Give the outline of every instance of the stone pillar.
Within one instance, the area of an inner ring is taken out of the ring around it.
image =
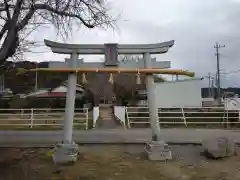
[[[146,79],[147,98],[147,100],[149,109],[150,121],[150,122],[153,133],[152,140],[156,141],[159,140],[160,132],[160,127],[158,117],[158,109],[156,106],[155,98],[154,87],[154,78],[152,74],[147,74]],[[151,69],[151,57],[150,53],[145,53],[143,56],[145,64],[145,68],[147,68]]]
[[[68,144],[72,143],[73,122],[74,118],[75,104],[76,88],[77,78],[77,74],[75,73],[69,73],[68,77],[68,81],[66,99],[65,111],[64,122],[64,140],[63,138],[64,143]],[[77,63],[78,56],[75,52],[73,55],[72,53],[70,60],[68,60],[68,67],[71,68],[75,68]]]
[[[63,142],[60,143],[55,146],[55,149],[52,157],[55,164],[59,164],[72,163],[76,161],[79,150],[78,149],[78,145],[74,143],[72,139],[73,131],[73,124],[75,107],[76,87],[77,79],[77,75],[74,71],[74,73],[69,73],[68,76],[68,81],[66,99],[65,111],[64,120],[64,133]],[[70,60],[67,60],[68,67],[71,68],[76,68],[78,56],[78,54],[74,53],[71,56]]]
[[[167,160],[172,159],[172,155],[171,151],[166,143],[162,140],[160,140],[160,128],[158,116],[158,109],[156,105],[155,97],[154,82],[154,78],[152,74],[147,74],[146,79],[147,99],[149,110],[150,121],[152,132],[152,139],[151,141],[146,143],[145,148],[145,152],[150,160],[156,160],[163,161]],[[152,68],[151,63],[151,57],[150,53],[144,53],[143,56],[145,64],[145,68],[151,69]]]

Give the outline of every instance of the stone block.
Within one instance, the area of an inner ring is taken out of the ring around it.
[[[234,141],[228,138],[224,137],[217,137],[215,138],[209,138],[205,139],[202,143],[202,146],[204,151],[204,155],[208,158],[222,158],[232,156],[236,154],[236,145]]]
[[[172,159],[172,153],[168,145],[169,144],[167,144],[163,141],[152,141],[147,143],[146,142],[145,148],[144,150],[147,155],[149,160],[157,161],[161,161],[170,160]]]
[[[56,164],[68,164],[73,163],[77,161],[79,149],[78,150],[78,145],[74,143],[70,144],[57,144],[54,150],[53,155],[53,162]]]

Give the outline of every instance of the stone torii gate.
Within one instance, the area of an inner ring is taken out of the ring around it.
[[[193,76],[195,75],[190,73],[179,70],[169,70],[164,71],[164,69],[170,68],[170,61],[157,62],[151,58],[151,54],[160,54],[167,53],[169,49],[174,45],[174,41],[170,41],[161,43],[153,44],[84,44],[67,44],[61,43],[45,40],[45,45],[51,48],[52,52],[62,54],[68,54],[71,56],[70,59],[66,59],[66,63],[62,62],[53,62],[49,64],[49,71],[59,70],[57,69],[66,68],[62,71],[68,71],[68,86],[66,100],[66,104],[64,120],[64,133],[63,144],[69,144],[69,145],[73,143],[72,139],[73,123],[75,102],[75,98],[77,78],[76,72],[113,72],[117,73],[118,71],[125,72],[142,72],[147,74],[146,81],[147,95],[149,110],[151,127],[153,132],[152,141],[156,142],[160,142],[160,128],[158,120],[158,110],[156,106],[154,94],[154,78],[152,74],[156,71],[156,73],[165,74],[175,74]],[[78,54],[86,55],[101,54],[105,55],[105,63],[86,63],[78,59]],[[131,61],[125,62],[118,62],[118,54],[139,54],[143,55],[143,60],[138,62]]]
[[[66,44],[45,40],[45,45],[51,48],[52,52],[62,54],[69,54],[71,55],[70,59],[67,59],[67,64],[54,64],[50,65],[49,67],[56,68],[61,68],[65,67],[72,68],[87,68],[89,64],[78,61],[78,55],[80,54],[84,55],[103,54],[105,55],[105,62],[91,65],[91,68],[99,68],[108,66],[116,66],[119,68],[140,68],[144,66],[146,68],[151,69],[152,67],[157,68],[170,68],[170,61],[160,62],[155,62],[153,65],[151,59],[151,54],[162,54],[168,52],[169,48],[174,45],[174,41],[170,41],[156,44],[148,44],[144,45],[132,44],[105,44],[101,45],[97,44],[78,44],[80,45],[72,44]],[[68,78],[68,87],[66,101],[66,105],[64,123],[64,142],[68,143],[72,143],[72,133],[74,112],[75,100],[75,90],[77,77],[76,73],[69,73]],[[158,114],[155,101],[154,94],[154,79],[151,73],[146,78],[146,83],[148,102],[150,117],[151,127],[153,131],[154,140],[158,140],[160,129],[158,124]],[[130,62],[128,64],[120,63],[118,61],[118,54],[139,54],[143,55],[143,59],[144,63],[139,62],[134,64]]]

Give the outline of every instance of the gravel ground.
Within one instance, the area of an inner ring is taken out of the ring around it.
[[[143,145],[104,145],[85,145],[80,147],[80,157],[76,164],[69,166],[55,167],[50,158],[45,155],[49,149],[3,148],[0,149],[0,180],[82,180],[133,180],[175,180],[179,179],[188,180],[210,180],[214,179],[219,180],[237,180],[240,176],[240,157],[237,156],[220,160],[207,160],[202,156],[200,155],[202,150],[200,146],[171,146],[173,154],[173,160],[165,162],[158,162],[148,161],[143,153]]]
[[[200,156],[202,151],[201,146],[197,146],[191,145],[184,146],[174,145],[170,145],[171,151],[172,149],[173,160],[180,160],[184,162],[185,163],[193,163],[200,162],[205,159],[201,156]],[[120,152],[124,153],[128,153],[132,155],[138,156],[140,155],[143,159],[144,157],[144,145],[139,145],[117,145],[113,146],[93,145],[87,145],[81,146],[80,150],[82,153],[93,152],[99,152],[99,153],[107,147],[111,147],[118,150]]]

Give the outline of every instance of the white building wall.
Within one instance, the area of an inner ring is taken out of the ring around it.
[[[178,107],[176,108],[185,107],[200,107],[202,106],[201,87],[200,79],[196,79],[192,80],[186,80],[169,82],[161,83],[155,83],[155,90],[156,104],[158,108],[169,108]]]

